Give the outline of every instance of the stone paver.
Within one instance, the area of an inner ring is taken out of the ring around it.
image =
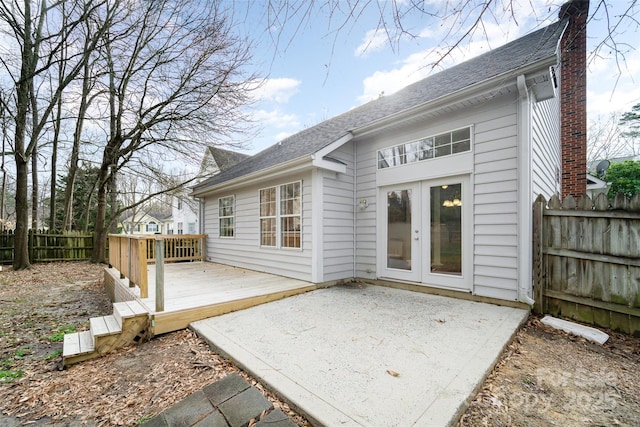
[[[287,415],[280,410],[276,409],[268,414],[261,420],[255,424],[255,427],[297,427],[297,424],[292,421]]]
[[[272,408],[272,404],[255,388],[251,387],[232,398],[220,404],[219,408],[231,427],[242,427],[247,424],[247,420],[258,419],[263,412]]]
[[[253,387],[237,373],[232,373],[220,380],[207,386],[184,399],[162,413],[157,415],[142,425],[146,427],[160,427],[187,426],[210,427],[246,427],[252,419],[258,420],[262,413],[273,408],[272,404],[254,387]],[[297,426],[286,415],[277,409],[266,415],[259,425],[266,427],[286,427]]]
[[[219,411],[215,411],[208,416],[204,419],[194,425],[194,427],[228,427],[228,424],[223,415]]]
[[[177,425],[188,426],[192,425],[205,418],[215,410],[202,390],[200,390],[192,394],[183,400],[174,405],[169,411],[165,411],[164,416],[166,421],[169,426],[175,426]]]
[[[228,375],[222,379],[207,386],[203,389],[203,392],[214,406],[218,406],[222,403],[237,395],[250,387],[250,386],[239,374],[234,372]]]

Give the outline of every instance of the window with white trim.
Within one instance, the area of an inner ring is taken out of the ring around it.
[[[150,221],[146,226],[146,231],[150,233],[155,233],[159,231],[158,226],[158,224],[153,221]]]
[[[298,181],[260,190],[260,246],[291,248],[301,248],[301,234],[302,186],[300,181]]]
[[[420,161],[443,157],[460,153],[471,151],[471,127],[464,128],[428,137],[418,140],[378,150],[378,169],[383,169],[396,166],[413,163]]]
[[[276,227],[276,187],[269,188],[260,190],[260,242],[261,246],[269,246],[273,247],[277,246],[276,238],[277,234]]]
[[[183,233],[183,222],[178,222],[177,225],[177,233],[178,235],[182,235]]]
[[[235,195],[228,196],[219,198],[219,237],[234,237],[235,233]],[[195,234],[195,223],[190,223],[189,226],[193,225],[194,232]]]

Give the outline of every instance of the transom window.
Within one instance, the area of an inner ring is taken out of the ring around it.
[[[378,169],[382,169],[416,162],[436,158],[443,157],[463,152],[467,152],[471,150],[471,128],[467,127],[449,132],[394,146],[378,150]]]
[[[235,195],[228,196],[219,198],[219,237],[234,237],[235,233]],[[189,223],[190,233],[192,232],[191,230],[192,226],[195,233],[195,223]]]
[[[301,183],[300,181],[263,189],[260,190],[260,246],[292,248],[301,248],[301,209],[302,203],[301,196]]]

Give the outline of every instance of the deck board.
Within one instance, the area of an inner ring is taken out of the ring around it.
[[[63,351],[63,357],[65,357],[78,353],[80,350],[79,333],[64,334]]]
[[[94,351],[95,347],[93,336],[90,331],[84,331],[79,333],[79,353],[88,353]]]
[[[93,335],[97,337],[111,334],[110,333],[109,328],[106,323],[104,315],[100,317],[90,318],[90,330],[92,331]]]
[[[148,298],[139,298],[139,287],[131,288],[136,295],[144,310],[148,311],[155,321],[154,334],[163,333],[184,328],[191,322],[227,312],[245,308],[315,289],[315,285],[305,281],[208,262],[194,262],[190,263],[170,263],[164,265],[164,296],[164,312],[155,312],[155,265],[150,265],[148,269],[149,287]],[[136,311],[135,307],[130,307],[130,311]]]
[[[105,322],[109,331],[110,334],[116,334],[121,332],[121,327],[114,315],[108,315],[110,316],[105,316]]]

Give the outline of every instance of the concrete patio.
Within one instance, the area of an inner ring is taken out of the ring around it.
[[[215,349],[264,382],[316,425],[335,426],[365,425],[378,426],[441,426],[454,424],[477,388],[491,369],[521,323],[526,319],[528,312],[524,310],[364,284],[354,284],[323,289],[193,323],[191,327]]]

